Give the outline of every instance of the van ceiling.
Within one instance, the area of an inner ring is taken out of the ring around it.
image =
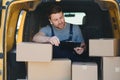
[[[45,7],[48,8],[51,4],[55,4],[56,3],[56,4],[59,4],[62,7],[63,11],[72,11],[75,12],[76,11],[78,12],[78,11],[83,11],[86,12],[86,11],[91,10],[91,9],[93,10],[95,10],[95,8],[97,8],[96,10],[98,10],[98,7],[100,9],[100,7],[97,5],[97,3],[94,2],[94,0],[65,0],[65,1],[61,1],[61,2],[54,2],[54,0],[51,0],[47,2],[44,2],[42,3],[38,6],[38,9],[39,7],[44,6],[44,9]],[[43,7],[42,7],[43,8]],[[93,9],[92,9],[93,8]]]

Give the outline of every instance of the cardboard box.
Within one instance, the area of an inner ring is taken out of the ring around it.
[[[120,46],[119,41],[120,40],[114,39],[90,39],[89,42],[89,56],[118,56],[120,51],[119,44]]]
[[[67,59],[56,59],[54,60],[50,61],[52,62],[28,62],[28,80],[71,80],[71,61]]]
[[[26,79],[16,79],[19,80],[28,80]]]
[[[78,63],[73,63],[72,66],[72,80],[98,80],[98,72],[97,67],[98,69],[97,64],[98,63],[93,63],[91,62],[87,63],[83,62],[85,63],[79,62],[80,63],[76,62]]]
[[[103,80],[120,80],[120,57],[103,57]]]
[[[17,61],[35,61],[46,62],[50,62],[52,59],[52,45],[50,44],[34,43],[32,42],[20,42],[22,43],[18,43],[17,46],[17,52],[16,57]]]

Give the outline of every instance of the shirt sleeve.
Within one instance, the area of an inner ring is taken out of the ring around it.
[[[44,27],[39,30],[39,32],[43,32],[46,36],[51,36],[51,29],[48,25]]]

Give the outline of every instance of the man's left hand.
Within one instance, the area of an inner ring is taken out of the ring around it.
[[[80,55],[84,52],[84,48],[80,47],[75,47],[74,49],[76,53]]]

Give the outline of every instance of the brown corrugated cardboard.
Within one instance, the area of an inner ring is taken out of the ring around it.
[[[120,80],[120,57],[103,57],[103,80]]]
[[[17,46],[17,52],[16,57],[17,61],[36,61],[47,62],[52,60],[52,45],[50,44],[37,43],[29,42],[20,42],[22,43],[18,43]]]
[[[115,56],[119,55],[119,51],[120,53],[119,48],[119,40],[117,39],[90,39],[89,42],[89,56]]]
[[[79,62],[80,63],[76,62],[78,63],[73,63],[72,66],[72,80],[98,80],[98,75],[97,64],[96,63],[92,63],[92,62],[87,63],[83,62],[85,63]]]
[[[71,61],[67,59],[56,59],[54,60],[50,61],[52,62],[28,62],[28,80],[71,80]]]

